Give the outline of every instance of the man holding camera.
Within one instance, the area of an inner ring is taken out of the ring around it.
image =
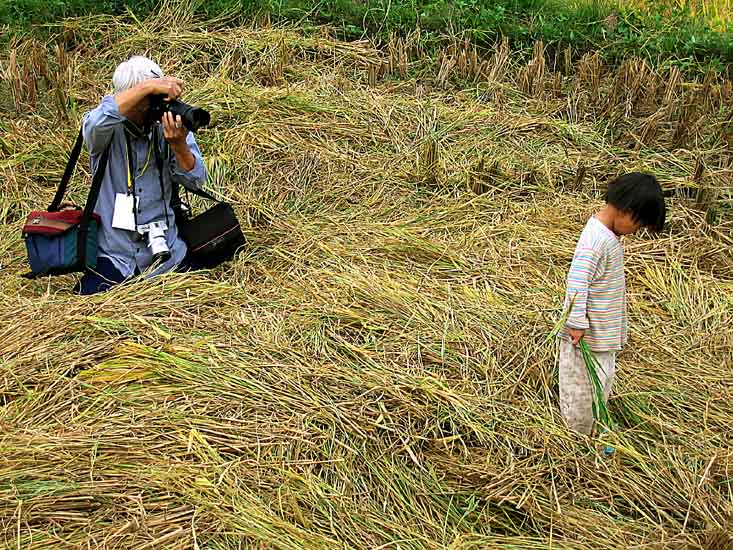
[[[207,176],[200,150],[181,117],[160,106],[179,97],[183,90],[183,82],[175,78],[165,77],[160,67],[150,59],[136,55],[118,66],[113,77],[114,95],[106,96],[98,107],[84,116],[83,125],[84,140],[90,152],[92,173],[96,170],[103,152],[109,147],[108,162],[95,210],[101,219],[98,236],[99,252],[96,270],[85,273],[77,288],[81,295],[94,294],[148,270],[155,274],[187,268],[186,245],[179,236],[172,204],[174,182],[194,191],[200,190]]]

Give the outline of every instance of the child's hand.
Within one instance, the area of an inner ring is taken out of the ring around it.
[[[571,338],[573,345],[577,346],[580,342],[584,336],[585,330],[574,329],[572,328],[568,328],[568,332]]]

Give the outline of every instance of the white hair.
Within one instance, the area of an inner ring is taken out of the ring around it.
[[[143,56],[133,56],[128,60],[120,64],[115,71],[112,81],[114,89],[114,93],[119,93],[135,86],[146,80],[154,78],[160,78],[165,75],[159,65],[150,59]]]

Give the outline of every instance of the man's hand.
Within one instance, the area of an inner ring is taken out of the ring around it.
[[[168,141],[181,169],[187,172],[193,169],[195,164],[195,158],[189,148],[186,139],[188,133],[179,114],[174,116],[171,112],[165,112],[161,120],[165,139]]]
[[[572,328],[568,328],[568,332],[571,338],[573,345],[578,346],[580,342],[584,336],[585,330],[574,329]]]
[[[184,87],[184,83],[182,80],[172,77],[165,77],[146,80],[144,84],[147,88],[149,95],[164,95],[166,101],[177,99],[182,95]]]
[[[171,112],[165,112],[161,120],[162,126],[163,126],[164,136],[174,150],[186,146],[186,138],[188,133],[179,114],[174,116]]]
[[[125,117],[129,119],[136,124],[142,125],[146,122],[145,118],[147,113],[148,104],[147,97],[151,95],[164,95],[166,100],[178,99],[183,91],[183,81],[172,77],[165,77],[146,80],[138,85],[119,93],[114,96],[120,112]]]

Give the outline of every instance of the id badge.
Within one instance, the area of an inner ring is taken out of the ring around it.
[[[131,231],[136,231],[135,217],[134,210],[136,197],[123,193],[118,193],[116,194],[112,226],[113,228]]]

